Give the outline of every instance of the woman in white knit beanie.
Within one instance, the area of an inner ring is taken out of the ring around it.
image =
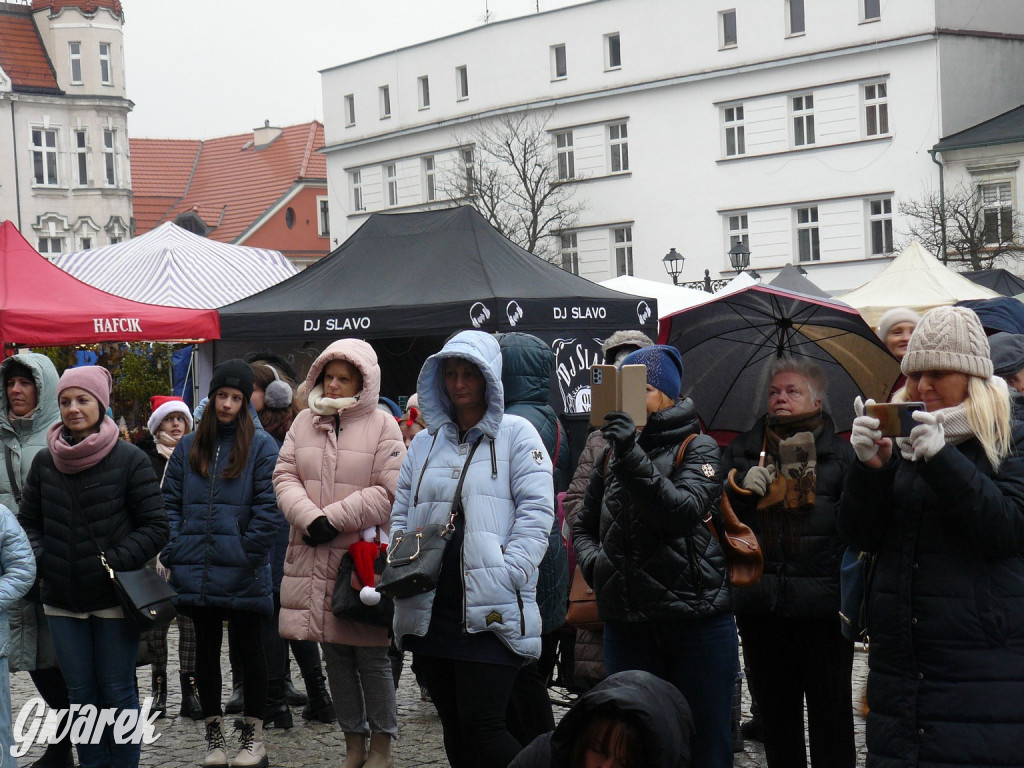
[[[917,424],[906,438],[882,438],[878,420],[864,415],[859,397],[850,441],[859,459],[848,472],[839,515],[839,530],[852,546],[878,555],[867,597],[869,656],[867,744],[869,764],[916,766],[959,765],[996,765],[1019,752],[1024,725],[1024,546],[1024,423],[1012,420],[1007,387],[993,372],[988,340],[975,312],[959,307],[940,307],[926,314],[914,332],[901,366],[909,381],[895,401],[922,401],[927,409],[913,414]]]

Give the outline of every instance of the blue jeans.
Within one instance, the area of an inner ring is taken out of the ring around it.
[[[139,705],[135,684],[135,667],[140,637],[139,629],[128,619],[111,619],[92,617],[81,619],[59,616],[47,616],[58,661],[67,683],[71,704],[92,705],[99,709],[128,710],[138,711]],[[114,744],[113,728],[106,725],[99,743],[76,743],[80,768],[138,768],[142,743]]]
[[[737,668],[738,646],[734,619],[732,613],[711,618],[674,621],[644,622],[606,622],[604,632],[604,658],[608,674],[629,670],[644,670],[674,684],[685,697],[692,710],[696,734],[693,750],[693,767],[698,768],[726,768],[733,765],[731,738],[731,717],[732,695]]]

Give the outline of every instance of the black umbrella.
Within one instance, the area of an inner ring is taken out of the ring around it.
[[[755,285],[695,307],[683,310],[661,320],[661,341],[679,348],[684,362],[684,395],[692,397],[708,431],[715,432],[720,437],[749,430],[765,410],[768,382],[766,376],[767,363],[773,358],[787,354],[811,359],[821,367],[828,381],[828,409],[839,431],[849,430],[854,417],[852,403],[857,394],[885,402],[900,373],[899,364],[855,309],[838,301],[796,293],[763,285]]]

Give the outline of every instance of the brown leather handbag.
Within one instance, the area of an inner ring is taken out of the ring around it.
[[[574,571],[570,586],[569,605],[566,617],[566,624],[576,628],[591,630],[599,630],[603,627],[603,623],[598,616],[597,600],[595,591],[585,580],[579,565],[577,565]]]

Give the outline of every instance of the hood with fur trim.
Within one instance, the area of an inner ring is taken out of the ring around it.
[[[504,392],[501,380],[502,368],[502,358],[498,341],[490,334],[480,331],[462,331],[450,339],[439,352],[429,357],[424,364],[418,377],[417,390],[421,410],[425,417],[429,433],[434,434],[445,424],[454,422],[453,405],[448,395],[443,376],[443,360],[452,357],[468,360],[479,367],[484,376],[486,384],[485,392],[486,410],[485,416],[477,426],[483,433],[492,438],[496,437],[504,412]]]
[[[316,359],[311,366],[304,383],[304,389],[306,393],[312,392],[327,365],[334,360],[342,360],[348,362],[359,370],[363,379],[363,386],[356,396],[358,402],[342,412],[343,416],[351,416],[363,415],[376,409],[380,390],[381,374],[376,353],[370,344],[362,340],[347,338],[332,342]]]

